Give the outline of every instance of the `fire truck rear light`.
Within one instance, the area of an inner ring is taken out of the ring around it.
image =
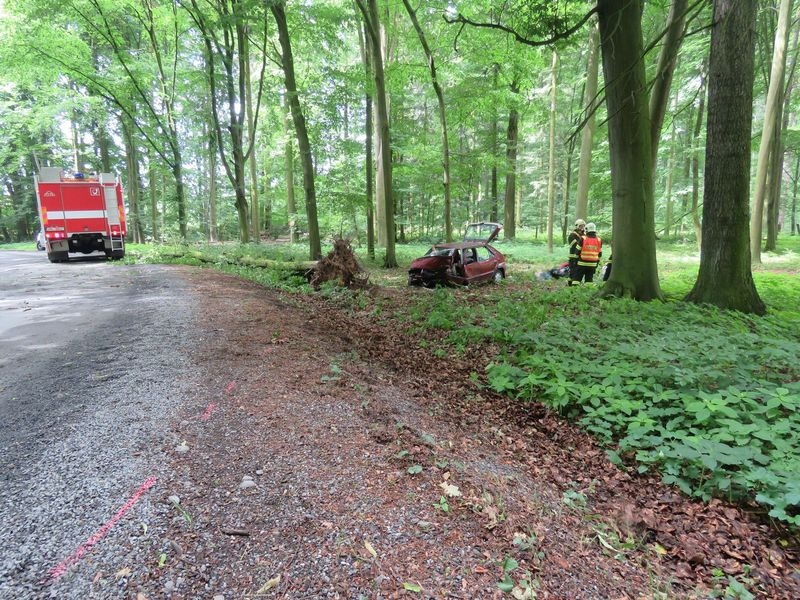
[[[66,232],[56,231],[54,232],[47,232],[45,233],[45,237],[49,240],[53,240],[66,239]]]
[[[112,225],[111,228],[111,234],[114,236],[120,236],[121,234],[121,230],[119,225]]]

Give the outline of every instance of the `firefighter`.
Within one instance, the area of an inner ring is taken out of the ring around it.
[[[594,275],[596,271],[602,255],[602,242],[601,238],[597,236],[597,231],[595,223],[588,223],[585,227],[585,235],[578,244],[579,254],[577,262],[576,274],[574,278],[571,274],[571,285],[583,281],[587,283],[592,283]]]
[[[576,219],[574,226],[574,230],[570,232],[568,237],[569,249],[569,278],[568,285],[572,285],[572,280],[577,277],[577,264],[580,254],[579,245],[585,233],[585,221],[582,219]]]

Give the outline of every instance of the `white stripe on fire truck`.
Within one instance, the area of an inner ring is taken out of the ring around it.
[[[71,219],[94,218],[106,218],[106,211],[100,210],[65,211],[53,211],[51,210],[47,212],[47,220],[60,219]]]

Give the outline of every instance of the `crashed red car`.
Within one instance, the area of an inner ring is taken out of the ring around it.
[[[502,228],[501,224],[481,222],[468,225],[463,241],[436,244],[422,257],[415,259],[411,264],[408,275],[408,284],[412,286],[434,287],[438,285],[466,285],[486,281],[500,282],[506,275],[506,257],[490,244],[497,236]]]

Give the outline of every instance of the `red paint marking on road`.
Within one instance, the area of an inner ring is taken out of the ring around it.
[[[215,409],[217,405],[215,402],[211,402],[207,407],[201,417],[202,420],[208,420]]]
[[[147,491],[156,483],[156,477],[151,477],[146,480],[118,512],[69,556],[49,571],[48,576],[44,583],[47,584],[53,583],[65,574],[69,568],[75,564],[98,542],[108,533],[111,529],[132,507],[140,498]]]
[[[226,393],[230,393],[231,392],[235,389],[236,385],[236,381],[232,381],[226,386],[225,391]]]

